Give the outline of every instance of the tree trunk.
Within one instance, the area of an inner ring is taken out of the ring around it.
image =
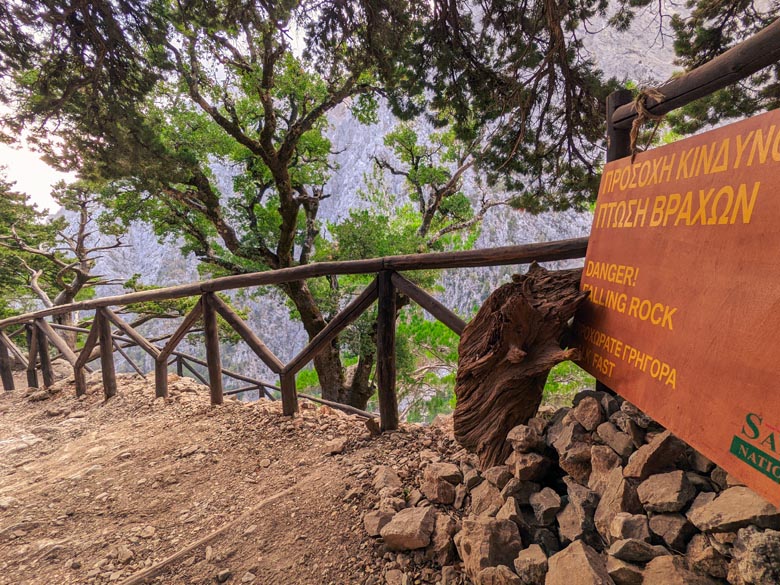
[[[491,294],[461,335],[456,386],[457,405],[454,415],[455,437],[464,447],[477,453],[483,468],[503,464],[510,453],[510,447],[504,440],[512,427],[526,422],[535,415],[541,401],[543,388],[550,370],[555,364],[578,355],[576,349],[562,350],[561,341],[568,328],[567,323],[587,294],[579,291],[581,269],[550,272],[534,263],[526,275],[516,275],[511,283],[504,285]]]

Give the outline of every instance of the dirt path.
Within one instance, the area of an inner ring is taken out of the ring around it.
[[[171,400],[155,400],[151,383],[123,374],[118,395],[104,404],[98,376],[90,379],[90,393],[79,401],[68,384],[59,384],[59,393],[26,395],[22,390],[0,396],[0,583],[135,583],[151,569],[150,583],[215,583],[219,577],[230,583],[284,584],[375,583],[382,563],[375,544],[360,528],[361,513],[371,497],[370,472],[377,464],[392,462],[402,474],[417,467],[409,458],[408,442],[420,439],[422,430],[415,426],[374,440],[359,419],[309,405],[296,420],[282,417],[278,403],[242,403],[231,401],[216,409],[208,405],[208,390],[188,379],[170,378]],[[334,441],[346,440],[342,454],[330,454]],[[172,562],[159,566],[160,562],[174,555]]]

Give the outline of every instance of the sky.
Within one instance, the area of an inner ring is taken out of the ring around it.
[[[0,166],[6,166],[5,173],[8,179],[16,183],[15,190],[26,193],[31,197],[32,201],[38,204],[39,208],[55,212],[57,207],[50,195],[52,185],[61,180],[68,182],[75,180],[75,175],[58,172],[39,159],[39,155],[25,148],[17,149],[0,142]]]

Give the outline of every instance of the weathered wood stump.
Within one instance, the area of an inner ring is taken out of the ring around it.
[[[525,275],[516,275],[511,283],[502,286],[490,295],[475,317],[466,327],[461,337],[455,391],[458,402],[453,416],[455,437],[464,447],[478,454],[483,469],[503,463],[510,453],[510,447],[505,441],[508,432],[516,425],[525,423],[536,414],[541,401],[543,388],[551,368],[558,363],[577,356],[577,349],[561,349],[561,341],[567,330],[567,323],[588,294],[579,291],[581,269],[552,272],[534,264]]]

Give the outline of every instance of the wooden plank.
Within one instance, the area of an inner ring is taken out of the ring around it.
[[[36,320],[36,325],[34,329],[38,330],[37,338],[38,350],[38,356],[39,358],[41,371],[44,383],[44,387],[51,387],[55,382],[51,358],[49,354],[49,343],[47,337],[42,332],[37,324],[40,321]]]
[[[38,349],[38,343],[37,339],[38,335],[38,328],[28,324],[25,327],[29,354],[28,355],[27,378],[28,386],[37,388],[39,385],[36,368]]]
[[[42,319],[35,320],[36,325],[40,330],[52,343],[66,360],[70,363],[73,368],[76,391],[76,395],[79,396],[86,393],[86,381],[84,367],[79,365],[78,356],[61,336],[56,333],[49,323]]]
[[[179,326],[162,349],[158,357],[161,360],[166,360],[172,354],[175,349],[187,334],[195,323],[202,316],[202,303],[198,301],[193,308],[185,317]]]
[[[366,289],[331,320],[324,329],[313,338],[305,348],[290,361],[284,369],[284,372],[297,373],[343,330],[360,316],[377,298],[377,284],[375,279]]]
[[[208,302],[243,339],[255,353],[274,373],[279,374],[284,369],[284,365],[264,343],[230,307],[225,303],[215,294],[208,294]]]
[[[211,404],[216,405],[223,404],[223,394],[222,373],[217,315],[212,302],[212,295],[208,294],[201,297],[205,334],[205,339],[208,373],[209,371],[209,384],[211,392]]]
[[[360,274],[372,274],[384,269],[400,271],[509,265],[561,260],[584,257],[587,249],[587,237],[566,240],[475,250],[404,255],[362,260],[331,262],[321,262],[277,270],[230,276],[183,285],[77,302],[0,320],[0,329],[28,321],[32,318],[40,318],[73,311],[84,311],[102,307],[121,306],[139,302],[158,301],[199,295],[206,292],[215,292],[240,288],[278,284],[329,275]]]
[[[280,382],[282,398],[282,405],[283,415],[288,416],[293,416],[297,413],[299,409],[297,397],[295,374],[288,372],[284,372],[280,374]]]
[[[775,64],[780,60],[780,18],[761,31],[705,64],[683,75],[673,78],[656,88],[665,98],[661,100],[648,99],[646,106],[651,113],[657,115],[665,114],[748,77],[766,67]],[[616,128],[629,129],[636,116],[636,109],[633,103],[618,108],[612,116]]]
[[[112,323],[129,337],[140,347],[155,359],[160,355],[160,349],[153,345],[137,331],[120,317],[108,308],[103,308],[103,314]]]
[[[184,377],[182,360],[181,356],[176,356],[176,372],[179,377]]]
[[[461,335],[467,323],[439,301],[422,289],[407,279],[397,273],[393,273],[391,279],[394,286],[402,293],[415,302],[431,315],[440,321],[458,335]]]
[[[4,391],[13,391],[15,388],[12,367],[12,361],[7,347],[4,342],[0,339],[0,376],[2,380]]]
[[[113,340],[113,344],[114,348],[128,363],[141,378],[145,378],[144,372],[140,368],[135,362],[124,350],[120,344],[114,336]]]
[[[92,351],[98,342],[99,336],[98,318],[96,313],[93,319],[92,326],[88,331],[88,335],[82,348],[80,349],[77,364],[78,367],[84,367],[88,361],[95,359],[100,356],[91,357]]]
[[[183,366],[187,368],[203,385],[210,386],[207,380],[185,360],[183,358]],[[206,365],[205,362],[201,365]]]
[[[111,328],[111,322],[101,309],[97,311],[95,318],[97,322],[98,335],[101,352],[100,356],[101,362],[101,369],[105,400],[107,400],[116,395],[117,388],[116,377],[113,355],[113,344]]]
[[[13,356],[17,359],[22,366],[26,369],[28,364],[28,361],[26,357],[19,347],[14,342],[11,337],[4,332],[0,330],[0,341],[5,344],[10,351]]]
[[[335,402],[299,392],[298,396],[305,399],[347,412],[347,413],[356,415],[365,418],[377,418],[376,414],[361,410],[351,406]]]
[[[398,429],[399,420],[396,390],[396,345],[395,341],[397,304],[395,290],[392,283],[392,273],[388,271],[381,271],[377,277],[378,293],[377,338],[376,375],[379,399],[380,419],[380,427],[382,431]]]

